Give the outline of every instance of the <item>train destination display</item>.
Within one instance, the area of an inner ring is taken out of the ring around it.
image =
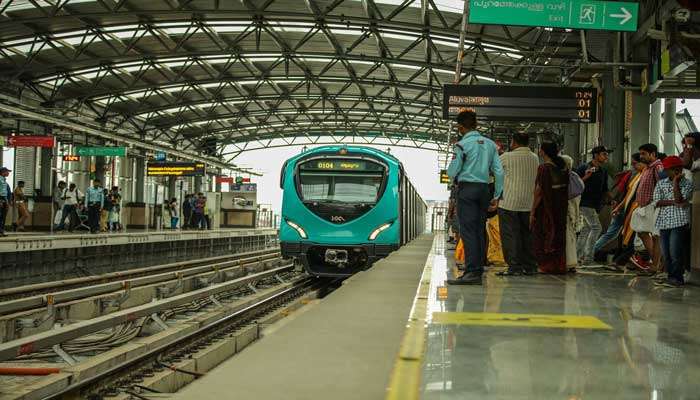
[[[512,86],[477,85],[444,85],[443,96],[443,118],[447,119],[454,118],[462,108],[474,109],[478,118],[493,121],[519,121],[592,123],[597,121],[597,89],[593,88]]]
[[[205,163],[189,162],[149,162],[147,166],[147,176],[203,176],[205,173]]]
[[[380,165],[375,163],[362,160],[344,159],[334,159],[317,159],[306,162],[300,165],[300,169],[305,170],[322,170],[345,171],[380,171],[384,168]]]

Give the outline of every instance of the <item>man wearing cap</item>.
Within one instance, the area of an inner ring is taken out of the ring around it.
[[[590,162],[579,167],[576,171],[585,183],[585,189],[581,196],[580,207],[580,211],[583,221],[583,226],[577,242],[577,253],[583,265],[593,264],[593,256],[594,246],[601,233],[602,229],[599,218],[599,213],[608,192],[608,174],[606,170],[601,167],[608,162],[609,150],[602,146],[596,146],[592,151],[593,158]]]
[[[0,237],[7,236],[4,232],[6,216],[9,209],[9,202],[11,198],[11,191],[6,179],[11,171],[5,167],[1,167],[0,170]]]
[[[689,245],[687,238],[691,222],[690,215],[689,201],[693,191],[693,184],[684,176],[683,171],[684,162],[679,156],[669,156],[662,161],[664,170],[668,177],[659,181],[654,190],[653,197],[653,202],[658,210],[655,226],[660,233],[660,242],[664,265],[668,275],[667,280],[657,283],[663,286],[675,288],[684,286],[685,256],[684,248]]]
[[[448,168],[448,173],[450,180],[457,183],[457,211],[460,228],[460,233],[465,249],[465,266],[466,272],[459,278],[448,280],[448,284],[482,284],[482,277],[486,255],[486,240],[485,231],[487,211],[497,211],[498,201],[502,192],[504,176],[502,165],[499,158],[496,144],[491,140],[481,135],[476,129],[477,125],[476,114],[472,111],[467,110],[459,113],[456,118],[458,130],[463,137],[454,147],[454,157]],[[493,196],[489,195],[489,180],[491,173],[495,180],[495,190]]]

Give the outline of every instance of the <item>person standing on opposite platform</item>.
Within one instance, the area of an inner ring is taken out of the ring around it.
[[[16,231],[25,231],[25,225],[26,221],[29,217],[29,213],[27,203],[27,197],[24,192],[25,182],[23,181],[18,181],[17,186],[14,191],[13,199],[17,210],[18,216],[17,221],[13,225]]]
[[[608,192],[608,174],[606,170],[602,168],[609,158],[609,151],[603,146],[596,146],[592,151],[593,158],[591,162],[580,166],[576,171],[585,183],[585,190],[581,196],[580,207],[580,211],[583,221],[583,227],[579,236],[577,246],[577,252],[582,265],[593,264],[594,246],[602,231],[599,215],[604,200]],[[613,221],[614,224],[618,221]]]
[[[78,189],[74,183],[70,183],[69,187],[63,191],[62,197],[64,201],[63,214],[57,230],[61,230],[65,229],[65,222],[68,217],[68,231],[72,232],[75,227],[79,224],[79,217],[77,213],[77,208],[80,200],[83,196],[82,192]]]
[[[540,273],[557,274],[563,274],[567,272],[566,261],[566,233],[569,190],[569,171],[564,160],[559,155],[559,151],[556,143],[542,143],[539,153],[545,162],[539,166],[536,182],[535,193],[530,219],[530,227],[533,234],[534,249]]]
[[[660,233],[660,240],[665,268],[668,274],[668,279],[660,284],[667,287],[681,287],[684,283],[685,257],[684,248],[689,245],[687,239],[690,226],[690,213],[689,202],[693,189],[693,184],[684,177],[683,171],[684,161],[678,156],[668,156],[662,163],[668,177],[662,180],[656,185],[653,195],[653,203],[659,211],[655,224],[656,228]]]
[[[511,151],[500,156],[504,172],[503,199],[499,203],[498,214],[500,226],[501,242],[505,260],[508,266],[507,270],[496,275],[528,275],[536,273],[537,265],[534,257],[531,233],[529,227],[529,219],[533,201],[535,184],[540,158],[529,149],[529,135],[524,132],[514,134],[511,143]]]
[[[190,194],[186,194],[182,203],[183,219],[181,226],[183,230],[191,227],[192,222],[192,218],[193,208],[191,199],[192,195]]]
[[[177,229],[178,222],[179,220],[179,213],[177,199],[173,197],[170,201],[168,205],[168,207],[171,219],[171,229]]]
[[[88,209],[88,223],[91,233],[98,233],[100,226],[100,218],[101,210],[104,206],[104,194],[103,190],[100,186],[102,182],[98,179],[93,180],[93,186],[88,189],[85,196],[85,204]]]
[[[65,217],[63,214],[63,209],[65,202],[63,198],[63,194],[65,190],[66,186],[66,182],[62,181],[59,181],[57,186],[54,190],[52,196],[52,202],[54,209],[55,216],[53,222],[55,230],[58,227]]]
[[[465,263],[466,272],[461,276],[455,279],[448,280],[448,284],[481,284],[486,252],[485,225],[488,210],[496,210],[498,206],[498,198],[502,195],[503,181],[503,170],[496,145],[492,140],[483,136],[476,130],[477,124],[475,112],[466,110],[459,113],[456,118],[458,130],[463,137],[454,147],[454,157],[448,168],[448,174],[451,181],[456,181],[458,186],[457,199],[457,214],[459,221],[461,238],[465,247],[466,258]],[[495,191],[493,197],[490,196],[488,185],[490,173],[494,175],[495,183]]]
[[[6,179],[11,171],[5,167],[1,167],[0,170],[0,237],[6,236],[5,231],[4,233],[6,219],[10,204],[11,196],[11,191],[10,187],[7,183]]]

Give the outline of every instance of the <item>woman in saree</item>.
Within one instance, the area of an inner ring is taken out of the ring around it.
[[[633,176],[628,180],[624,198],[612,211],[613,215],[617,215],[624,212],[625,217],[620,237],[621,243],[619,254],[616,255],[616,264],[621,265],[626,265],[630,258],[634,253],[634,241],[635,233],[631,226],[632,213],[639,207],[636,201],[636,194],[641,175],[647,166],[640,157],[639,153],[635,153],[632,156]]]
[[[539,153],[544,162],[539,166],[536,182],[534,200],[530,217],[530,226],[533,236],[534,250],[540,273],[555,274],[563,274],[567,272],[566,259],[566,239],[569,173],[564,160],[559,155],[558,146],[554,143],[543,143],[540,148]]]

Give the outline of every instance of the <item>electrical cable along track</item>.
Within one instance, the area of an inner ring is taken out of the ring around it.
[[[132,277],[130,281],[116,281],[56,293],[53,304],[37,308],[17,310],[16,302],[42,295],[33,295],[1,303],[0,331],[6,339],[0,345],[0,399],[87,398],[148,398],[149,394],[173,391],[204,373],[260,337],[261,329],[328,290],[333,281],[312,278],[296,268],[292,262],[280,259],[277,251],[227,261],[217,267],[212,264],[201,265],[183,270]],[[99,286],[121,283],[121,289],[109,292]],[[93,295],[81,297],[71,291]]]

